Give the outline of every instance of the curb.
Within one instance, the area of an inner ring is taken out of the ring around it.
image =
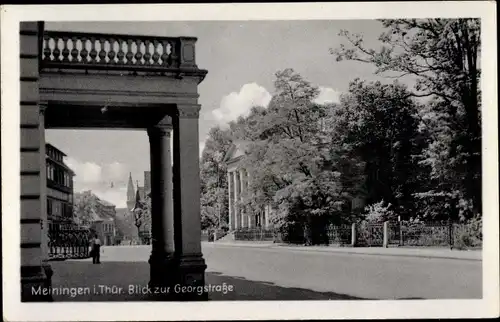
[[[411,254],[397,253],[369,252],[343,251],[332,248],[330,249],[322,249],[302,247],[292,247],[284,245],[270,244],[269,245],[263,244],[265,245],[226,243],[216,243],[213,245],[219,245],[233,247],[263,248],[274,249],[296,250],[301,251],[313,251],[325,253],[347,254],[354,255],[361,255],[382,256],[405,257],[416,258],[414,257],[433,259],[451,259],[455,260],[476,261],[481,262],[482,258],[461,257],[457,256],[436,254],[437,255],[429,254],[421,254],[415,253]]]
[[[304,251],[314,251],[326,253],[330,252],[331,253],[341,254],[360,255],[384,256],[403,257],[415,257],[433,259],[452,259],[456,260],[477,261],[482,261],[482,258],[461,257],[457,256],[449,255],[444,255],[420,254],[416,253],[416,254],[393,253],[373,252],[365,252],[345,251],[341,251],[334,249],[322,250],[324,249],[317,249],[297,248],[285,246],[275,246],[271,248],[277,249],[280,248],[284,249]]]

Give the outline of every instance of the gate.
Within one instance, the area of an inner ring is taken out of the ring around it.
[[[352,233],[352,227],[348,225],[342,225],[338,226],[334,225],[331,225],[328,230],[327,232],[329,241],[329,244],[340,245],[350,245],[352,241],[351,235]]]
[[[384,229],[383,224],[374,224],[372,223],[368,224],[364,223],[366,224],[361,224],[357,230],[356,242],[357,246],[366,247],[382,247],[384,243]]]
[[[53,222],[49,224],[48,240],[49,252],[49,259],[55,260],[56,259],[75,259],[90,258],[90,249],[89,251],[91,235],[91,230],[85,227],[79,226],[73,223],[63,222]]]

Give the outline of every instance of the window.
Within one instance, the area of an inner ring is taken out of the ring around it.
[[[53,214],[57,216],[58,216],[62,215],[61,202],[54,200],[53,203],[52,208],[53,206]]]
[[[52,215],[52,201],[51,199],[47,199],[47,215]]]

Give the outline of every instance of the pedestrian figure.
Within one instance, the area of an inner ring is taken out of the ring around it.
[[[96,234],[94,238],[92,240],[92,248],[91,253],[93,260],[93,264],[100,264],[100,250],[101,242]]]

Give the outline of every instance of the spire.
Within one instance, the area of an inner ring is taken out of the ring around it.
[[[127,202],[135,202],[135,198],[134,187],[132,179],[131,172],[130,172],[128,181],[127,190]]]

